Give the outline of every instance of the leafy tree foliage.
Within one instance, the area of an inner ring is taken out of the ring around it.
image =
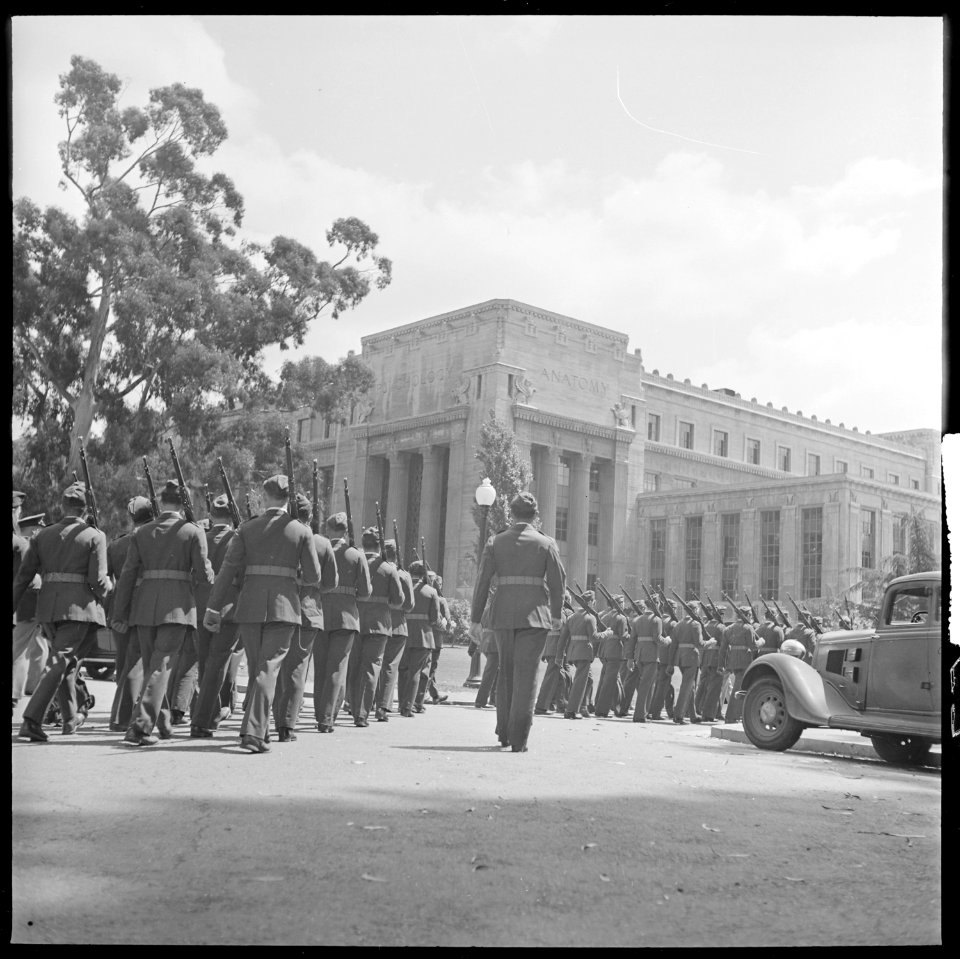
[[[478,446],[474,455],[481,465],[479,480],[487,476],[497,492],[496,500],[489,510],[487,536],[509,524],[509,502],[520,492],[527,488],[532,478],[531,464],[525,459],[517,445],[514,432],[504,423],[492,415],[481,427]],[[473,516],[478,528],[482,526],[482,508],[474,504]]]

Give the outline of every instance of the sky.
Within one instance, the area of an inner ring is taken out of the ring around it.
[[[318,318],[297,355],[320,355],[332,361],[361,348],[361,336],[495,298],[510,298],[628,334],[652,369],[872,432],[941,427],[943,334],[943,23],[939,18],[582,16],[53,17],[12,18],[12,194],[80,212],[74,197],[59,188],[57,145],[64,132],[53,99],[72,54],[87,56],[125,81],[122,105],[144,105],[150,89],[179,81],[199,88],[221,111],[230,136],[213,159],[245,196],[244,235],[265,242],[277,234],[294,237],[327,257],[326,231],[337,217],[359,216],[380,236],[379,252],[393,260],[393,284],[338,320]],[[264,358],[273,371],[292,354],[273,349]]]

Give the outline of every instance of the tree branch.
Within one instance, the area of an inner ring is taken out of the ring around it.
[[[23,344],[29,351],[40,369],[44,374],[52,387],[71,405],[76,401],[76,397],[73,395],[59,383],[55,375],[46,363],[34,343],[26,336],[16,331],[14,334],[18,342]]]

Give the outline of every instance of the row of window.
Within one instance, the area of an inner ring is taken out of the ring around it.
[[[728,430],[712,429],[711,451],[713,455],[724,458],[730,458],[730,438]],[[693,450],[695,441],[695,427],[693,423],[680,420],[678,424],[677,445],[683,449]],[[744,462],[759,466],[761,462],[761,443],[759,439],[746,437],[744,443]],[[776,443],[776,464],[778,469],[788,473],[793,471],[793,452],[791,447]],[[661,442],[661,414],[647,413],[647,440]],[[822,475],[822,459],[820,454],[808,453],[806,460],[806,475]],[[835,457],[833,473],[849,473],[849,462]],[[893,485],[901,485],[901,474],[887,472],[887,482]],[[861,465],[861,477],[875,479],[875,469]],[[920,480],[911,477],[909,481],[911,489],[920,490]]]

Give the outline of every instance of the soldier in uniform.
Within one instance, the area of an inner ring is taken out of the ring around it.
[[[449,603],[442,593],[442,578],[431,570],[427,574],[429,584],[437,590],[441,611],[441,623],[440,628],[434,631],[436,646],[431,652],[430,662],[426,676],[422,678],[415,705],[415,711],[423,712],[425,696],[428,691],[433,703],[437,704],[447,701],[449,695],[440,693],[437,687],[435,678],[440,654],[443,646],[443,636],[449,630],[451,622],[451,613]]]
[[[582,608],[574,612],[561,624],[555,661],[559,666],[565,659],[576,669],[564,714],[564,719],[588,718],[586,702],[586,690],[590,667],[601,643],[612,631],[600,630],[596,617]],[[593,590],[587,590],[581,595],[585,603],[592,605],[594,600]]]
[[[391,620],[391,633],[386,642],[376,693],[376,718],[378,722],[387,722],[391,711],[397,684],[399,666],[406,643],[408,632],[406,621],[406,614],[413,611],[415,602],[413,581],[408,570],[400,569],[397,562],[396,541],[387,538],[385,545],[387,560],[397,566],[403,595],[402,608],[390,610]]]
[[[46,666],[48,646],[41,624],[36,618],[36,604],[41,584],[40,575],[35,575],[14,611],[12,670],[12,706],[16,707],[18,701],[25,693],[34,691]],[[45,525],[43,513],[27,517],[18,517],[19,509],[17,497],[24,494],[14,492],[14,522],[19,532],[13,532],[13,576],[15,580],[22,558],[28,550],[30,541]]]
[[[84,655],[95,642],[97,629],[105,624],[102,602],[111,588],[107,574],[106,539],[101,531],[83,522],[86,501],[84,485],[74,482],[63,491],[61,504],[63,515],[61,521],[39,531],[24,554],[13,585],[13,607],[17,607],[37,573],[41,575],[41,586],[37,597],[36,620],[49,626],[52,633],[49,666],[26,708],[18,736],[34,742],[46,742],[47,736],[41,726],[53,698],[58,697],[62,719],[62,735],[74,734],[84,720],[78,709],[75,687],[67,680],[68,674],[75,674]]]
[[[556,660],[559,642],[560,630],[551,629],[547,634],[543,654],[541,658],[546,664],[546,670],[541,681],[534,712],[538,714],[545,714],[552,713],[554,704],[558,697],[558,691],[562,691],[562,676],[563,668]],[[561,611],[561,624],[567,620],[572,613],[566,602]]]
[[[244,578],[234,612],[248,663],[248,685],[247,703],[240,729],[241,747],[252,754],[270,751],[267,742],[271,708],[279,668],[302,622],[298,575],[307,586],[319,583],[322,574],[311,530],[287,511],[289,481],[287,476],[278,473],[263,483],[264,510],[256,517],[242,524],[231,539],[211,593],[203,623],[212,632],[218,632],[221,624],[221,611],[239,573]]]
[[[673,713],[668,703],[672,692],[672,680],[676,647],[672,640],[672,634],[678,622],[675,610],[671,601],[664,599],[660,611],[663,615],[661,619],[662,636],[672,641],[661,645],[658,652],[658,669],[649,713],[646,719],[664,720],[663,711],[666,706],[668,712]]]
[[[305,681],[318,632],[323,628],[322,593],[335,588],[339,583],[335,554],[330,540],[320,534],[311,532],[321,569],[321,577],[318,586],[308,586],[298,577],[301,606],[301,621],[289,648],[280,665],[273,707],[274,720],[280,742],[296,741],[295,729],[305,694]],[[299,521],[308,526],[312,508],[308,498],[302,493],[296,495]]]
[[[441,609],[437,592],[428,582],[423,563],[419,561],[410,564],[409,570],[414,582],[414,610],[406,615],[408,637],[399,668],[399,712],[402,717],[411,718],[414,714],[415,701],[419,690],[420,677],[429,666],[430,652],[435,646],[434,629],[438,628],[441,620]]]
[[[213,582],[213,572],[207,557],[206,540],[199,526],[184,519],[178,483],[172,480],[166,483],[159,496],[161,511],[157,519],[140,527],[132,534],[117,586],[111,625],[117,633],[136,628],[143,666],[143,684],[123,742],[131,746],[150,746],[158,741],[151,734],[155,726],[163,740],[171,737],[171,720],[167,692],[171,670],[189,631],[196,628],[195,585],[201,581]]]
[[[779,651],[784,639],[784,630],[777,623],[773,610],[765,612],[765,620],[756,630],[757,636],[763,639],[764,643],[758,651],[757,656]]]
[[[695,707],[703,722],[713,722],[720,718],[720,700],[723,676],[719,655],[721,642],[725,628],[723,622],[710,617],[706,623],[706,637],[701,655],[701,672],[695,696]],[[716,608],[722,616],[726,606],[721,605]]]
[[[753,625],[738,618],[728,626],[724,632],[719,653],[722,668],[727,672],[733,673],[734,680],[731,695],[725,714],[725,724],[731,724],[741,721],[742,703],[736,696],[736,692],[740,690],[744,671],[753,659],[757,650],[760,646]],[[738,608],[743,617],[750,617],[750,606],[744,605]]]
[[[814,630],[804,625],[802,622],[798,621],[787,631],[783,638],[784,640],[791,639],[798,641],[803,645],[806,651],[806,655],[803,661],[808,663],[812,662],[814,649],[816,642],[816,634]]]
[[[627,634],[623,641],[623,652],[624,658],[620,667],[619,677],[621,694],[615,715],[622,718],[628,715],[631,710],[639,676],[635,664],[636,642],[636,635],[635,624],[641,614],[632,608],[625,608],[628,626]]]
[[[686,610],[683,616],[672,633],[672,643],[676,650],[674,663],[681,671],[681,681],[674,708],[673,721],[678,724],[685,724],[688,712],[693,723],[700,723],[701,719],[697,713],[693,701],[697,674],[701,664],[700,653],[704,641],[701,626]]]
[[[111,708],[109,729],[115,732],[126,732],[133,717],[133,709],[143,685],[143,666],[137,629],[129,629],[124,633],[119,632],[110,625],[116,652],[116,689]],[[141,496],[136,496],[127,503],[127,510],[133,525],[131,529],[108,544],[107,551],[108,574],[115,585],[123,569],[133,533],[154,519],[150,500]],[[108,598],[105,608],[105,615],[109,623],[114,624],[113,607],[116,594],[114,591]]]
[[[349,544],[347,537],[347,513],[339,512],[327,518],[327,526],[337,566],[338,586],[322,592],[323,629],[318,632],[314,647],[314,702],[315,718],[319,732],[332,734],[342,688],[345,683],[348,659],[353,645],[359,641],[360,621],[357,600],[369,597],[372,590],[370,574],[365,554]]]
[[[510,745],[513,752],[526,752],[536,699],[538,665],[549,629],[559,630],[565,587],[565,574],[555,541],[532,527],[537,514],[537,501],[530,492],[521,492],[509,503],[513,525],[497,534],[484,546],[471,609],[471,634],[478,644],[482,638],[480,620],[488,599],[493,576],[497,576],[497,588],[491,603],[491,626],[495,631],[500,662],[497,689],[497,734],[502,746]]]
[[[484,666],[480,684],[474,704],[476,708],[484,708],[488,705],[495,705],[495,687],[499,671],[499,656],[496,645],[496,637],[494,631],[489,628],[489,620],[490,606],[488,605],[481,618],[482,636],[480,651],[484,657]]]
[[[633,622],[636,639],[634,661],[637,678],[637,701],[632,720],[635,724],[646,722],[655,680],[658,674],[659,664],[659,656],[661,649],[669,650],[671,639],[663,635],[663,622],[657,611],[644,603],[644,613]]]
[[[392,630],[392,609],[402,609],[404,598],[399,572],[395,565],[381,557],[379,530],[375,527],[370,527],[362,532],[362,544],[372,586],[369,596],[357,599],[360,625],[358,639],[354,640],[348,671],[350,686],[347,693],[355,726],[362,728],[369,726],[368,716],[376,707],[376,690],[386,645]]]
[[[606,718],[611,712],[617,713],[623,691],[620,682],[620,670],[625,658],[624,646],[630,635],[629,621],[621,611],[611,602],[610,607],[602,617],[611,635],[600,644],[599,655],[602,666],[595,701],[595,715]],[[620,600],[620,596],[613,599]]]

